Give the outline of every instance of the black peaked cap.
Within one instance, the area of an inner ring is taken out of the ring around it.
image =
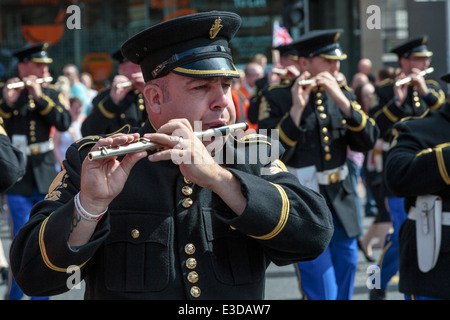
[[[241,22],[240,16],[232,12],[212,11],[178,17],[155,25],[139,33],[126,41],[121,48],[124,57],[130,61],[141,66],[145,81],[162,77],[171,71],[183,75],[191,77],[224,76],[240,77],[234,65],[228,44],[239,29]]]
[[[427,48],[428,36],[421,36],[410,40],[400,45],[392,50],[393,53],[397,54],[400,59],[402,57],[407,58],[411,56],[422,57],[430,57],[434,54]]]
[[[327,59],[336,60],[343,60],[347,58],[347,55],[342,50],[339,41],[340,37],[343,32],[343,29],[328,29],[326,30],[317,30],[311,31],[290,44],[290,46],[296,49],[299,56],[309,58],[319,56]]]
[[[31,61],[39,63],[44,63],[48,64],[53,62],[53,59],[49,57],[48,51],[50,46],[48,42],[43,42],[33,45],[28,45],[24,47],[13,52],[13,56],[17,58],[21,62],[26,62]]]

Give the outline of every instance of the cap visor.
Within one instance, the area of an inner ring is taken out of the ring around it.
[[[209,58],[196,61],[173,69],[172,72],[182,75],[190,77],[216,77],[220,76],[227,77],[239,77],[240,75],[232,62],[228,59],[220,57],[214,58]]]
[[[347,59],[347,54],[343,53],[340,49],[335,49],[333,50],[332,50],[325,52],[319,54],[320,57],[330,60],[343,60]]]
[[[53,59],[51,58],[34,58],[30,59],[30,60],[37,63],[44,63],[49,64],[53,62]]]
[[[429,51],[425,52],[415,52],[411,53],[411,56],[418,57],[431,57],[433,56],[433,52]]]

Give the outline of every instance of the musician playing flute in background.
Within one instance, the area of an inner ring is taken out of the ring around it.
[[[64,131],[68,129],[71,123],[71,116],[64,106],[60,92],[51,84],[38,83],[37,79],[47,78],[49,74],[49,65],[52,61],[48,54],[49,44],[43,43],[24,48],[14,52],[14,56],[19,59],[18,68],[20,78],[12,78],[8,80],[0,92],[0,115],[4,121],[4,127],[14,146],[23,152],[27,163],[25,176],[11,188],[7,192],[7,198],[12,220],[11,232],[14,237],[20,228],[28,219],[32,206],[39,201],[43,199],[50,185],[57,173],[55,167],[55,159],[53,151],[53,142],[49,136],[53,125],[58,131]],[[23,295],[13,278],[12,284],[6,295],[6,299],[20,299]],[[8,84],[24,82],[25,86],[21,86],[17,88],[8,89]]]
[[[11,247],[11,263],[14,274],[25,291],[30,294],[56,294],[67,290],[68,272],[81,269],[81,277],[86,283],[85,299],[262,299],[264,295],[265,271],[271,261],[279,265],[316,258],[327,246],[333,231],[330,212],[323,197],[303,186],[289,173],[278,159],[264,164],[260,155],[254,163],[250,161],[250,147],[265,148],[265,155],[279,151],[276,142],[264,136],[252,135],[239,139],[220,135],[209,141],[202,141],[192,129],[201,125],[196,132],[233,124],[236,117],[231,92],[232,77],[240,77],[234,65],[228,44],[240,26],[241,18],[234,13],[213,11],[184,16],[163,22],[141,32],[122,45],[123,55],[141,66],[146,84],[144,90],[148,119],[144,127],[132,129],[125,127],[122,134],[85,138],[72,145],[67,152],[64,169],[56,180],[46,199],[33,209],[30,221],[19,233]],[[143,151],[126,155],[122,158],[112,157],[89,161],[86,155],[105,146],[113,147],[137,141],[141,136],[161,146],[161,151]],[[225,157],[234,161],[219,163],[213,159]]]
[[[383,82],[376,90],[378,103],[374,108],[370,109],[370,113],[375,120],[380,130],[380,140],[373,152],[382,155],[382,163],[378,163],[379,167],[383,168],[392,138],[392,129],[394,124],[407,117],[418,117],[431,110],[439,109],[445,103],[445,95],[440,86],[435,80],[427,80],[420,72],[429,69],[433,53],[427,48],[427,37],[424,36],[407,41],[392,50],[398,57],[401,73],[396,79]],[[386,249],[380,259],[383,263],[380,267],[381,283],[379,288],[370,290],[370,299],[385,299],[385,290],[389,281],[398,271],[398,232],[401,225],[408,215],[404,209],[403,198],[394,197],[382,180],[387,206],[393,225],[393,233],[388,235],[385,245]],[[401,85],[395,85],[401,80],[409,77],[410,81]],[[381,172],[380,176],[384,178]]]
[[[99,92],[92,102],[92,110],[82,124],[81,133],[85,136],[115,132],[125,125],[129,125],[132,127],[139,127],[143,125],[147,118],[144,101],[143,91],[145,83],[139,66],[124,58],[120,50],[118,50],[112,54],[112,58],[118,62],[118,73],[114,78],[111,86]]]
[[[351,300],[358,257],[356,237],[361,231],[360,224],[348,169],[346,162],[348,148],[361,152],[372,148],[378,136],[378,131],[373,120],[368,118],[356,101],[355,97],[349,88],[337,82],[341,61],[346,59],[347,55],[343,52],[338,41],[343,30],[313,30],[289,45],[298,51],[298,67],[303,73],[296,81],[268,89],[261,100],[259,129],[278,129],[281,141],[287,150],[282,160],[286,162],[289,170],[297,175],[301,182],[308,185],[325,196],[333,214],[335,231],[330,245],[324,253],[315,260],[296,264],[301,291],[305,299],[328,300],[342,299]],[[315,79],[305,87],[298,83],[308,79]]]

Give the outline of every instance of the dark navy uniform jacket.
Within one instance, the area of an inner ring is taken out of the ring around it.
[[[46,199],[33,208],[29,222],[20,230],[11,246],[11,264],[15,279],[25,293],[35,296],[57,294],[67,290],[67,268],[72,265],[80,266],[86,282],[86,298],[123,299],[262,299],[264,295],[265,270],[271,261],[279,265],[287,265],[297,261],[314,259],[325,250],[333,233],[331,214],[322,196],[300,185],[297,179],[286,171],[280,160],[270,164],[249,164],[249,147],[259,144],[270,148],[271,141],[266,138],[243,138],[239,141],[229,139],[223,150],[235,160],[233,164],[222,164],[241,181],[242,191],[248,202],[245,212],[238,218],[212,190],[199,187],[183,178],[178,167],[171,161],[152,163],[145,158],[135,165],[123,190],[111,203],[108,211],[100,221],[90,243],[78,248],[68,247],[69,230],[74,208],[73,196],[79,191],[81,165],[88,152],[100,137],[87,137],[72,145],[68,151],[63,170]],[[154,131],[148,121],[139,133]],[[271,174],[261,175],[262,167],[270,168]],[[237,151],[247,150],[246,155]]]
[[[385,170],[385,177],[387,185],[394,194],[400,197],[405,197],[405,209],[407,213],[411,206],[415,206],[416,196],[431,194],[440,196],[442,200],[442,210],[449,212],[450,208],[450,105],[446,104],[441,109],[428,112],[419,118],[408,118],[398,123],[394,127],[395,136],[390,150],[388,154]],[[437,298],[450,299],[450,276],[448,271],[450,266],[450,226],[442,226],[442,236],[440,252],[436,266],[431,271],[424,273],[418,269],[416,242],[415,221],[408,219],[402,225],[399,235],[400,271],[400,277],[399,290],[404,293]]]
[[[380,136],[388,146],[392,138],[392,133],[393,125],[398,122],[403,118],[408,117],[416,117],[421,115],[428,110],[435,110],[440,108],[445,101],[445,95],[437,82],[433,80],[425,80],[430,90],[430,94],[425,97],[420,96],[414,85],[409,85],[406,98],[401,106],[397,106],[394,100],[394,90],[395,80],[386,80],[376,89],[378,102],[376,107],[370,110],[370,112],[380,130]],[[384,193],[388,196],[392,196],[390,191],[386,186],[384,182],[382,186]],[[387,153],[387,149],[383,149],[383,165],[386,161]]]
[[[394,124],[403,118],[408,117],[413,117],[422,115],[427,109],[434,110],[440,108],[445,101],[445,95],[437,82],[433,80],[425,80],[430,91],[429,95],[425,97],[421,97],[414,85],[409,85],[406,99],[401,106],[396,106],[394,99],[394,80],[389,80],[382,83],[377,89],[377,93],[378,103],[376,107],[373,111],[373,117],[380,129],[380,137],[389,142],[391,138],[391,131]]]
[[[315,165],[318,172],[338,168],[346,163],[348,146],[355,151],[364,152],[372,148],[378,136],[378,129],[372,119],[367,117],[356,102],[353,94],[348,87],[342,87],[343,92],[352,104],[352,113],[350,117],[345,117],[323,88],[313,88],[309,101],[302,115],[300,126],[296,126],[289,114],[292,105],[291,88],[293,84],[285,85],[279,85],[270,87],[261,98],[259,129],[279,129],[280,141],[287,151],[282,159],[288,167],[301,168]],[[320,190],[339,219],[349,237],[355,236],[361,233],[350,177],[327,186],[321,185]]]
[[[0,86],[0,115],[4,121],[4,127],[11,140],[14,135],[22,135],[26,136],[28,145],[46,142],[50,140],[51,129],[53,125],[58,131],[64,131],[68,129],[71,123],[71,117],[69,113],[65,108],[61,94],[54,86],[42,87],[42,97],[36,102],[28,96],[28,90],[24,89],[13,107],[8,106],[2,97],[2,86]],[[31,196],[35,184],[41,194],[46,194],[49,186],[57,174],[55,167],[55,158],[52,150],[40,153],[39,149],[33,148],[31,154],[27,156],[26,175],[6,193],[19,194],[25,196]]]
[[[81,131],[83,136],[102,134],[106,134],[117,131],[125,125],[129,125],[132,127],[138,127],[143,126],[147,118],[147,114],[145,109],[144,98],[143,94],[136,90],[130,90],[123,100],[117,105],[114,103],[110,97],[110,88],[101,91],[92,101],[93,107],[91,112],[82,124]]]
[[[25,160],[24,156],[21,151],[16,148],[12,146],[9,138],[1,125],[3,121],[0,116],[0,193],[5,191],[17,182],[24,175],[25,171]]]

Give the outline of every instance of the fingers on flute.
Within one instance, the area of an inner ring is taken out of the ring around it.
[[[98,147],[109,146],[113,147],[127,144],[139,140],[140,137],[138,133],[134,133],[136,134],[116,134],[99,140],[96,145]]]

